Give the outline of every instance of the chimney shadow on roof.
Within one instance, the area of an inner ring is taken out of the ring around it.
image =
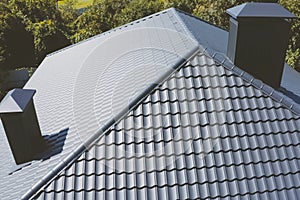
[[[44,150],[41,154],[36,155],[33,160],[43,160],[43,161],[48,159],[55,155],[56,155],[62,152],[69,129],[70,128],[66,128],[66,129],[60,131],[60,132],[49,135],[47,135],[43,136],[44,141],[46,142],[46,146]]]
[[[69,129],[70,128],[67,128],[60,131],[60,132],[49,135],[42,136],[43,140],[43,143],[46,145],[41,149],[43,149],[41,153],[36,155],[29,161],[25,163],[21,164],[13,164],[10,171],[9,175],[11,175],[16,172],[23,169],[23,168],[31,165],[33,160],[39,160],[44,161],[51,158],[51,157],[56,155],[62,152]]]

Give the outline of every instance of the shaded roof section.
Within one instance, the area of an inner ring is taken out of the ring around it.
[[[227,13],[232,17],[236,19],[241,18],[297,18],[297,17],[279,4],[275,3],[259,3],[252,2],[248,3],[245,3],[226,10]]]
[[[189,14],[179,10],[177,10],[177,13],[180,18],[183,22],[187,29],[189,30],[189,34],[198,41],[199,45],[200,46],[201,46],[203,50],[208,48],[214,51],[215,52],[221,52],[225,54],[226,54],[227,48],[228,37],[228,33],[227,31],[209,23],[202,20],[201,19]]]
[[[231,71],[215,63],[212,59],[203,54],[197,54],[188,64],[173,75],[119,122],[113,126],[107,134],[102,136],[91,148],[84,153],[70,166],[61,173],[37,195],[36,199],[70,199],[79,198],[94,199],[115,198],[142,199],[193,199],[240,198],[279,199],[300,199],[300,153],[299,148],[300,118]]]
[[[12,113],[23,112],[26,107],[28,104],[32,99],[32,98],[36,92],[35,90],[29,89],[20,89],[16,88],[8,92],[4,99],[1,101],[0,108],[0,113]]]

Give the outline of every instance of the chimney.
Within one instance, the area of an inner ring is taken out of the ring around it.
[[[36,155],[42,152],[45,147],[45,143],[43,138],[41,134],[33,101],[33,96],[36,91],[27,89],[13,89],[5,96],[0,105],[0,115],[8,141],[16,163],[21,164],[33,160]]]
[[[288,19],[295,18],[297,17],[277,3],[247,3],[228,9],[227,12],[230,16],[230,27],[227,51],[227,56],[233,61],[235,65],[239,67],[253,76],[259,79],[273,87],[278,89],[280,86],[283,69],[285,60],[285,56],[288,43],[291,26]]]

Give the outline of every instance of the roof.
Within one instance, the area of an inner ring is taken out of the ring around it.
[[[215,58],[217,56],[217,60],[221,63],[225,64],[226,56],[227,49],[228,35],[229,35],[227,31],[206,22],[196,17],[181,11],[176,12],[180,17],[189,31],[191,37],[195,38],[206,52],[210,56]],[[277,95],[276,99],[279,100],[285,96],[289,96],[288,97],[299,103],[300,101],[300,88],[296,86],[300,85],[300,74],[287,64],[285,62],[281,83],[281,92],[284,93],[284,96],[278,95]],[[228,68],[232,68],[233,63],[229,63]],[[266,91],[268,94],[273,93],[269,91]],[[236,73],[244,73],[242,69],[242,71]],[[268,90],[274,91],[269,88]],[[298,108],[298,114],[300,111]]]
[[[0,158],[3,164],[0,168],[1,187],[0,199],[6,198],[15,199],[29,195],[55,176],[68,163],[83,151],[110,126],[133,106],[150,90],[162,81],[193,54],[198,47],[197,41],[189,37],[185,28],[179,21],[174,9],[170,9],[131,23],[118,28],[57,52],[46,57],[24,88],[36,90],[34,101],[42,135],[57,135],[64,130],[68,130],[64,137],[49,137],[59,143],[63,143],[63,150],[47,159],[36,160],[21,166],[15,166],[7,140],[0,140],[1,149]],[[1,126],[0,137],[5,138],[4,130]],[[22,183],[21,187],[16,182]]]
[[[258,17],[265,18],[298,18],[293,14],[291,13],[279,4],[277,3],[259,3],[251,2],[249,3],[245,3],[226,10],[228,11],[225,11],[232,17],[236,19],[241,18],[254,18]]]
[[[48,136],[50,143],[63,145],[62,149],[46,159],[36,160],[21,166],[15,166],[6,140],[0,140],[0,159],[3,164],[0,167],[0,199],[39,198],[44,199],[105,196],[148,197],[192,197],[243,197],[248,195],[264,197],[275,195],[286,197],[298,197],[299,193],[299,144],[299,105],[290,98],[255,79],[221,58],[215,52],[225,44],[220,38],[227,32],[174,9],[168,9],[105,33],[50,55],[44,61],[24,88],[37,90],[34,100],[42,134]],[[212,41],[212,37],[207,36],[206,27],[210,28],[211,32],[222,45],[217,42],[210,48],[210,42],[205,42],[202,38]],[[5,138],[3,127],[0,125],[0,137]],[[195,36],[196,29],[200,31],[200,36]],[[193,24],[204,28],[191,28]]]
[[[273,197],[281,199],[298,199],[300,194],[300,184],[299,169],[300,159],[299,144],[300,117],[295,115],[232,72],[220,65],[216,65],[214,61],[203,54],[199,53],[187,64],[154,91],[132,111],[116,124],[89,149],[82,154],[74,163],[62,172],[41,191],[36,199],[107,199],[121,198],[136,199],[201,199],[232,198],[236,197],[269,199]]]

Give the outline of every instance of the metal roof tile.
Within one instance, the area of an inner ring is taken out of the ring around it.
[[[228,182],[228,185],[230,193],[229,193],[230,195],[229,196],[237,196],[235,195],[239,194],[238,182],[235,180],[233,181]],[[232,180],[231,178],[230,180]],[[228,196],[228,194],[226,195]]]
[[[179,187],[178,192],[179,190],[179,198],[182,199],[188,199],[189,198],[189,194],[188,187],[184,185],[183,187]]]
[[[44,198],[50,194],[59,192],[65,197],[70,194],[82,197],[90,197],[92,193],[95,197],[160,198],[195,198],[222,197],[247,198],[280,196],[282,191],[286,191],[285,196],[292,197],[298,192],[297,185],[300,155],[296,145],[300,144],[297,134],[300,128],[299,121],[290,111],[284,108],[277,109],[281,105],[267,96],[263,96],[260,91],[244,81],[240,77],[234,76],[228,70],[221,66],[215,66],[214,61],[200,54],[194,58],[191,62],[173,75],[153,92],[140,104],[130,112],[93,146],[89,148],[83,156],[69,168],[62,172],[62,177],[53,180],[53,184],[47,185],[38,198]],[[224,121],[224,131],[218,134],[216,130],[220,130]],[[226,121],[221,117],[224,113]]]

